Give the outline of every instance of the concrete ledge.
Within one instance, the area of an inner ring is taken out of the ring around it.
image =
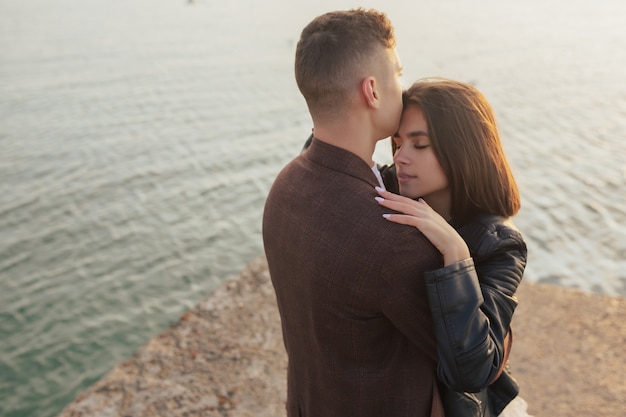
[[[278,313],[265,259],[260,257],[248,265],[240,275],[227,281],[206,300],[182,316],[176,324],[152,340],[128,360],[121,364],[79,396],[60,413],[59,417],[184,417],[200,416],[213,417],[284,417],[286,359],[283,347]],[[557,287],[524,283],[519,290],[520,304],[514,322],[515,342],[510,360],[512,369],[522,388],[521,396],[529,402],[529,412],[537,417],[557,417],[586,416],[619,417],[626,415],[626,353],[626,299],[598,296]]]

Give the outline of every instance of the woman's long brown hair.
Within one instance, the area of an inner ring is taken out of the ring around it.
[[[423,112],[428,126],[431,146],[447,178],[451,189],[452,199],[451,209],[453,221],[463,223],[476,214],[483,212],[509,217],[515,215],[521,206],[519,191],[503,149],[497,128],[493,110],[483,94],[470,84],[446,79],[422,79],[412,85],[403,95],[404,107],[415,105],[419,106]]]

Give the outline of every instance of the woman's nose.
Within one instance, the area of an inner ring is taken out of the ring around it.
[[[400,148],[396,148],[396,149],[393,156],[393,160],[395,164],[406,164],[407,160],[405,156],[404,157],[404,152],[402,151],[402,147],[398,147]]]

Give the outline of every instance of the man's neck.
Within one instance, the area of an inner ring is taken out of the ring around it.
[[[375,148],[376,140],[372,138],[371,132],[361,128],[353,128],[349,126],[334,126],[316,125],[313,130],[314,137],[321,141],[346,150],[360,157],[368,166],[372,166],[373,162],[372,158]]]

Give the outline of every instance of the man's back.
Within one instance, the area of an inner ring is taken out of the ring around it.
[[[436,381],[436,355],[434,335],[423,280],[423,272],[441,266],[440,254],[416,229],[389,223],[382,218],[385,209],[374,202],[376,179],[365,162],[353,154],[315,139],[310,148],[287,166],[278,176],[269,194],[264,213],[263,230],[265,249],[281,315],[285,345],[289,358],[287,415],[308,417],[347,416],[443,416]]]

